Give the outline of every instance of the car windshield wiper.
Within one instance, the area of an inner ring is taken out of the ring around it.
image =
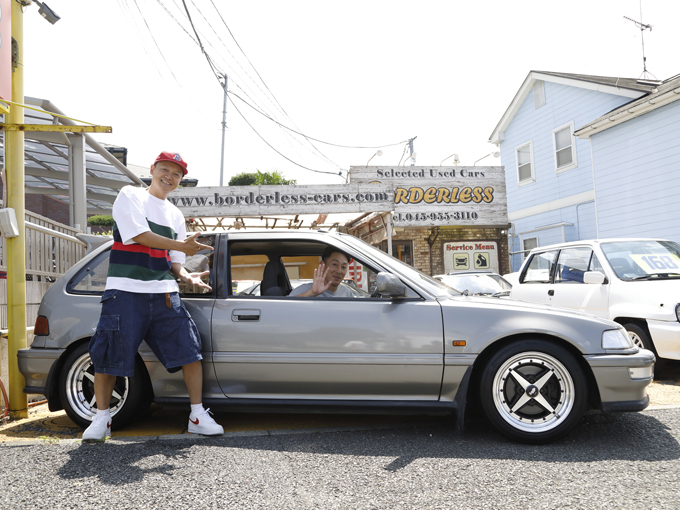
[[[626,280],[635,281],[644,280],[657,279],[655,278],[663,279],[680,277],[680,273],[655,273],[629,278]]]
[[[506,291],[500,291],[493,294],[492,293],[492,297],[497,297],[508,296],[510,295],[510,291]]]

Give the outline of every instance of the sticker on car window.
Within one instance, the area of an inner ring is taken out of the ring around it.
[[[649,274],[657,273],[676,272],[680,272],[680,258],[674,254],[652,255],[654,254],[631,254],[630,257],[636,264]]]

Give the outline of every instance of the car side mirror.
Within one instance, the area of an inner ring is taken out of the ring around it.
[[[384,297],[395,298],[399,298],[406,297],[407,293],[406,286],[395,276],[389,273],[383,272],[379,272],[377,276],[376,289],[379,294]]]
[[[589,284],[603,284],[605,281],[605,275],[598,271],[588,271],[583,274],[583,279],[584,283]]]

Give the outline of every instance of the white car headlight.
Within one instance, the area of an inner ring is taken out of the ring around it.
[[[602,333],[602,348],[607,350],[611,349],[615,349],[619,350],[624,349],[630,349],[634,347],[633,343],[627,332],[623,329],[618,329],[614,330],[607,330]]]

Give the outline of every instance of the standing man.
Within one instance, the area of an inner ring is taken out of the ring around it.
[[[95,371],[94,387],[98,411],[81,438],[85,440],[101,440],[110,436],[111,420],[109,405],[117,376],[129,377],[134,374],[135,356],[143,339],[171,374],[182,369],[191,404],[188,432],[208,435],[223,434],[223,429],[202,406],[202,391],[201,340],[194,323],[179,297],[177,279],[211,290],[200,278],[210,272],[188,273],[183,266],[186,255],[195,255],[198,251],[213,248],[196,242],[197,233],[186,239],[185,221],[181,212],[166,199],[187,173],[187,164],[178,153],[162,152],[151,167],[152,182],[148,189],[129,186],[122,188],[112,208],[114,244],[111,251],[106,287],[101,300],[102,310],[96,331],[90,342],[89,350]]]

